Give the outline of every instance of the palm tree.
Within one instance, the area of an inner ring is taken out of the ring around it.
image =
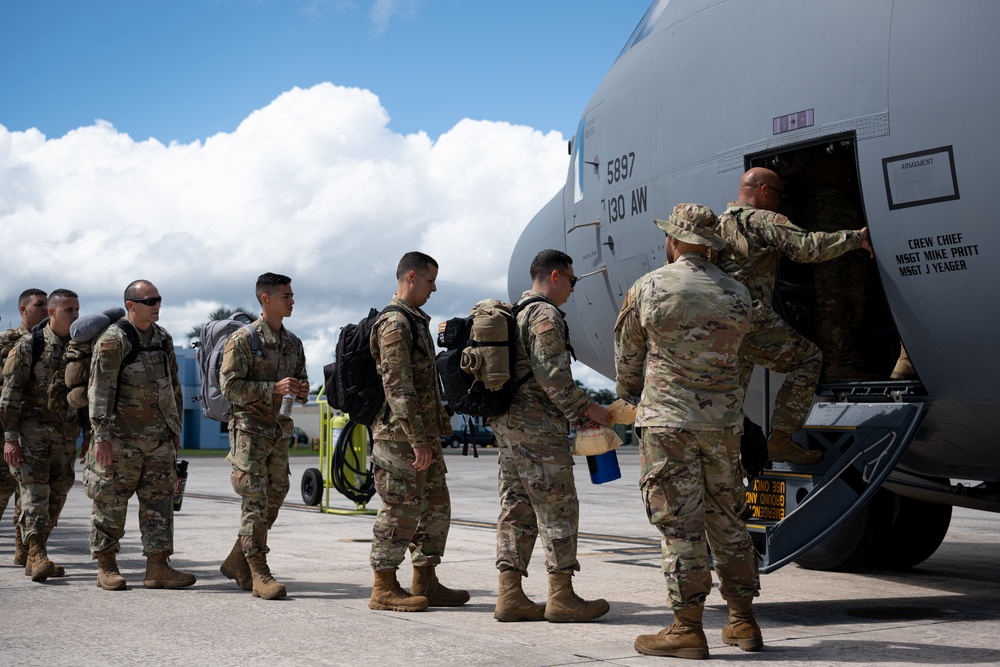
[[[235,313],[242,313],[246,314],[252,319],[256,319],[258,315],[253,308],[234,308],[227,306],[221,306],[210,313],[207,321],[212,321],[229,319]],[[193,347],[193,343],[199,339],[201,334],[202,329],[207,322],[192,327],[187,335],[189,347]]]

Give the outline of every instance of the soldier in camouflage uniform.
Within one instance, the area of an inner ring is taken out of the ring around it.
[[[742,487],[736,484],[744,391],[739,382],[739,347],[751,326],[751,299],[748,289],[713,265],[706,255],[709,246],[719,249],[725,244],[715,232],[717,221],[711,210],[698,204],[678,204],[668,220],[654,221],[666,234],[667,265],[643,276],[628,290],[615,326],[616,392],[625,399],[640,396],[635,424],[641,431],[641,460],[640,487],[649,520],[663,535],[663,571],[675,619],[673,625],[654,635],[639,635],[634,647],[643,654],[691,658],[708,658],[708,645],[702,627],[703,606],[712,586],[706,539],[713,555],[721,593],[729,604],[730,622],[722,631],[723,642],[748,650],[758,650],[763,642],[750,606],[760,587],[752,540],[735,510]]]
[[[19,327],[9,329],[0,333],[0,368],[18,340],[44,319],[47,313],[47,296],[45,292],[36,288],[30,288],[21,293],[18,300],[18,306],[22,321]],[[12,493],[14,497],[14,509],[12,517],[15,529],[15,543],[14,564],[26,566],[28,550],[23,540],[20,523],[21,505],[21,494],[19,486],[10,469],[7,465],[0,463],[0,518],[2,518]],[[61,569],[57,567],[55,576],[62,576]],[[2,379],[0,379],[0,388],[2,388]]]
[[[292,315],[294,300],[289,277],[272,273],[259,275],[256,285],[256,296],[262,308],[262,315],[251,325],[257,332],[260,348],[255,356],[252,350],[250,332],[243,327],[231,335],[225,345],[220,374],[222,395],[233,404],[229,425],[230,451],[227,459],[233,466],[231,480],[234,491],[242,497],[241,523],[236,543],[220,570],[228,577],[235,579],[244,590],[252,590],[255,597],[273,599],[286,596],[286,587],[272,578],[267,561],[267,537],[290,487],[288,451],[294,421],[280,412],[283,396],[291,393],[301,403],[306,402],[309,389],[304,351],[301,342],[283,326],[283,319]]]
[[[94,442],[86,457],[84,484],[88,497],[94,501],[91,518],[90,551],[99,565],[97,584],[106,590],[123,590],[126,586],[115,559],[124,533],[128,500],[134,494],[138,496],[140,529],[146,565],[144,588],[176,588],[194,585],[196,576],[174,570],[167,561],[173,550],[173,492],[176,485],[176,454],[180,444],[183,399],[172,338],[157,323],[162,299],[156,287],[146,279],[131,282],[124,294],[127,316],[110,325],[94,343],[88,391],[88,402]]]
[[[749,288],[753,301],[753,328],[744,341],[741,351],[740,386],[746,390],[755,364],[787,376],[776,398],[768,449],[770,460],[805,465],[817,464],[824,457],[821,451],[804,449],[792,441],[792,435],[800,430],[811,407],[822,364],[822,355],[817,346],[799,334],[770,307],[780,258],[784,255],[797,262],[814,263],[831,259],[858,248],[871,249],[867,229],[829,233],[804,231],[776,212],[782,195],[780,178],[771,169],[755,168],[745,172],[740,182],[739,199],[731,203],[719,219],[719,233],[726,243],[718,258],[718,266]]]
[[[49,323],[40,330],[21,337],[9,354],[3,368],[4,382],[0,405],[0,420],[4,425],[4,457],[20,487],[22,511],[19,523],[23,537],[29,548],[25,571],[36,583],[56,574],[56,566],[47,555],[47,543],[75,480],[74,462],[80,426],[76,413],[66,402],[67,391],[64,380],[65,352],[70,333],[70,325],[79,317],[79,299],[71,290],[57,289],[47,298]]]
[[[397,267],[397,290],[388,308],[378,318],[371,329],[370,346],[386,393],[386,407],[377,416],[373,429],[373,451],[375,487],[382,501],[373,529],[373,541],[370,559],[375,576],[369,608],[396,611],[418,611],[430,606],[461,606],[471,598],[466,590],[451,590],[438,582],[436,568],[444,554],[450,522],[450,498],[445,477],[447,471],[440,442],[441,436],[451,433],[449,420],[441,400],[440,382],[435,364],[433,341],[428,328],[429,318],[421,309],[435,290],[438,266],[432,258],[418,251],[404,254]],[[395,574],[409,547],[414,570],[410,594],[400,587]]]
[[[499,493],[501,510],[497,527],[497,566],[499,574],[499,593],[494,615],[498,621],[540,621],[563,622],[590,621],[607,613],[610,607],[604,599],[586,602],[573,594],[572,574],[580,569],[577,557],[579,506],[575,485],[568,424],[586,418],[608,425],[608,410],[594,402],[573,382],[568,331],[560,306],[567,301],[576,282],[570,257],[559,250],[542,250],[534,259],[530,268],[532,288],[522,294],[516,322],[517,353],[512,376],[522,380],[508,412],[491,420],[499,445]],[[527,576],[530,557],[539,533],[542,539],[549,581],[549,595],[545,605],[532,603],[522,590],[521,577]]]

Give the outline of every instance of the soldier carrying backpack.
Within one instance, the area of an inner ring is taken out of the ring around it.
[[[573,474],[573,460],[568,437],[570,423],[588,419],[607,426],[609,411],[591,400],[572,378],[568,325],[560,308],[570,297],[576,282],[571,258],[559,250],[544,250],[535,257],[530,268],[532,286],[518,302],[515,328],[516,352],[512,376],[526,379],[515,391],[508,410],[489,421],[498,439],[500,511],[497,527],[497,566],[499,572],[499,592],[494,615],[500,622],[525,621],[575,622],[592,620],[606,614],[610,607],[605,600],[585,601],[573,592],[572,575],[581,568],[577,556],[579,505]],[[543,538],[548,579],[548,597],[545,605],[532,602],[522,590],[521,578],[526,575],[537,533]]]

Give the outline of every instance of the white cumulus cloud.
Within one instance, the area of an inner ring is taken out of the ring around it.
[[[308,89],[294,88],[248,116],[234,131],[189,144],[135,141],[104,120],[51,139],[34,130],[10,132],[0,124],[0,224],[3,230],[3,268],[0,272],[0,310],[4,327],[17,321],[16,296],[27,287],[75,289],[80,295],[84,314],[120,304],[123,288],[137,277],[154,281],[164,297],[161,321],[179,342],[218,305],[255,305],[254,283],[259,274],[270,270],[292,276],[296,310],[286,324],[304,340],[313,386],[321,380],[321,367],[331,360],[339,328],[386,304],[395,289],[394,268],[400,256],[409,249],[425,251],[440,262],[439,289],[424,308],[437,320],[465,314],[475,301],[488,297],[506,298],[506,266],[521,229],[564,183],[568,162],[563,136],[499,122],[464,120],[434,142],[424,133],[401,135],[388,129],[389,114],[372,92],[324,83]]]

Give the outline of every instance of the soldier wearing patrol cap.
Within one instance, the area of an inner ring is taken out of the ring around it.
[[[758,570],[750,536],[736,512],[741,487],[736,486],[744,391],[739,382],[739,348],[751,325],[751,298],[747,288],[712,264],[706,255],[709,247],[720,249],[725,243],[716,233],[717,219],[710,209],[697,204],[678,204],[668,220],[654,221],[666,234],[667,265],[641,277],[627,293],[615,326],[616,391],[622,398],[640,397],[635,425],[641,428],[640,450],[641,462],[640,488],[650,522],[663,533],[663,570],[675,623],[655,635],[639,635],[634,648],[643,654],[690,658],[708,658],[708,645],[702,627],[703,607],[713,585],[707,552],[710,545],[722,595],[729,604],[729,624],[721,631],[724,643],[755,651],[764,645],[750,605],[759,590]]]

